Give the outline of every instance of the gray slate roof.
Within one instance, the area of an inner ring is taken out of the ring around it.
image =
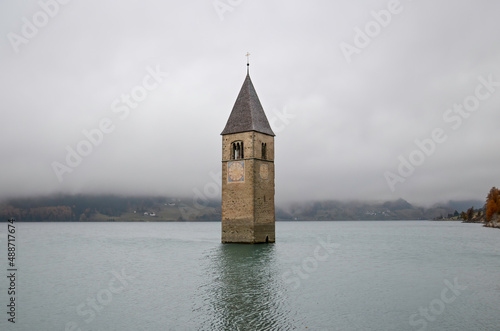
[[[255,131],[273,136],[275,135],[271,128],[259,99],[250,78],[248,73],[234,105],[231,113],[224,129],[221,134],[222,135],[251,131]]]

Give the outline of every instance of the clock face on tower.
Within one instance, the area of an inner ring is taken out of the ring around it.
[[[266,164],[261,164],[260,167],[260,177],[265,180],[266,179],[268,179],[269,173],[268,165]]]
[[[243,182],[244,180],[244,161],[235,161],[231,162],[228,162],[228,182]]]

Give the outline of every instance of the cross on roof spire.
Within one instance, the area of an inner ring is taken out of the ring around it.
[[[247,76],[249,73],[249,58],[250,54],[248,51],[246,55],[247,59]]]

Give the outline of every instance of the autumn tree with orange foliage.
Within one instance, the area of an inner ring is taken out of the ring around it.
[[[493,216],[493,215],[498,214],[500,215],[500,190],[495,187],[492,187],[487,197],[486,204],[486,219],[489,223],[490,222]]]

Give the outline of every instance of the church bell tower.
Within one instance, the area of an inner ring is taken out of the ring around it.
[[[274,203],[275,189],[274,146],[274,134],[270,126],[249,75],[247,62],[247,74],[222,134],[222,243],[275,243],[275,207]]]

